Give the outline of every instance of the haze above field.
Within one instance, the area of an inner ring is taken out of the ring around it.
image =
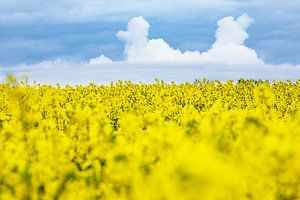
[[[300,78],[300,57],[298,53],[300,49],[300,15],[297,11],[300,7],[300,1],[287,0],[283,5],[274,0],[260,1],[234,1],[224,0],[202,1],[161,0],[146,1],[128,0],[120,2],[115,0],[107,1],[82,1],[78,0],[70,1],[40,1],[30,0],[25,2],[20,0],[0,1],[0,77],[4,77],[8,73],[13,73],[19,75],[27,74],[30,78],[42,83],[77,83],[84,84],[91,82],[105,83],[121,79],[146,82],[150,82],[157,78],[169,81],[174,80],[179,82],[192,81],[197,78],[222,79],[255,78],[284,80],[289,78],[295,80]]]

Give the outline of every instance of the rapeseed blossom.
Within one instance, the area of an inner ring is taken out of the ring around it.
[[[109,200],[113,199],[136,200],[160,199],[169,200],[183,199],[188,200],[201,199],[206,200],[231,199],[300,199],[300,82],[268,82],[241,80],[237,83],[202,80],[178,85],[158,81],[153,84],[137,84],[119,81],[108,86],[99,85],[54,87],[48,85],[0,84],[0,199],[34,199],[94,199]]]

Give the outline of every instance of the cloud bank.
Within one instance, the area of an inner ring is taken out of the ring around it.
[[[150,82],[157,78],[168,81],[174,80],[178,82],[192,81],[198,78],[206,77],[210,79],[217,79],[221,80],[245,78],[284,80],[289,79],[296,80],[300,78],[300,66],[293,66],[289,64],[273,65],[267,64],[257,55],[256,51],[246,46],[245,42],[249,37],[247,30],[254,20],[245,13],[237,18],[231,16],[223,18],[217,22],[218,27],[215,33],[215,41],[209,50],[203,52],[197,51],[183,51],[173,48],[162,38],[153,39],[149,38],[150,23],[141,16],[132,18],[127,25],[127,30],[121,30],[116,35],[120,41],[125,42],[124,53],[124,60],[120,61],[115,61],[103,55],[92,59],[88,62],[74,63],[59,59],[52,61],[47,61],[33,65],[22,65],[11,69],[12,71],[27,72],[31,78],[40,82],[52,83],[59,82],[85,84],[89,82],[107,83],[111,81],[126,80]]]
[[[214,9],[231,10],[236,8],[245,4],[245,2],[241,2],[237,0],[192,0],[188,1],[182,0],[153,0],[149,1],[131,0],[88,0],[90,1],[82,0],[74,0],[70,1],[60,0],[51,1],[47,0],[0,0],[0,23],[4,24],[8,22],[20,23],[32,23],[42,21],[58,23],[67,22],[82,22],[93,21],[103,19],[109,19],[113,20],[131,16],[141,14],[148,16],[164,16],[168,15],[177,16],[178,12],[189,14],[191,13],[186,13],[186,10],[199,12],[199,10]]]
[[[246,13],[235,19],[232,17],[226,17],[218,21],[218,28],[216,31],[216,41],[209,50],[205,52],[193,51],[189,51],[183,52],[178,49],[172,48],[163,38],[153,39],[148,39],[149,34],[150,24],[142,17],[135,17],[129,21],[126,31],[118,31],[117,36],[120,40],[125,42],[125,49],[124,53],[125,57],[125,62],[136,63],[146,63],[169,62],[191,64],[210,64],[233,65],[260,65],[264,63],[258,56],[255,51],[245,46],[244,43],[249,36],[247,32],[247,29],[253,21]]]
[[[0,0],[0,24],[15,23],[24,23],[47,22],[53,23],[76,22],[98,21],[101,19],[118,19],[135,15],[142,14],[146,16],[166,16],[178,17],[179,12],[181,17],[183,16],[188,17],[193,13],[206,12],[204,11],[211,10],[221,12],[241,10],[241,8],[254,7],[272,8],[272,10],[286,8],[293,8],[300,5],[299,1],[291,0],[285,0],[283,4],[277,0],[223,0],[169,0],[152,0],[148,1],[132,0],[88,0],[74,0],[70,1],[62,0],[56,0],[52,1],[46,0]]]

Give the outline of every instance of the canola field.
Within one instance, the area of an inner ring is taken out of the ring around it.
[[[223,83],[216,81],[208,81],[204,79],[193,83],[178,84],[159,81],[152,84],[134,84],[130,82],[117,82],[107,86],[91,84],[87,86],[58,86],[16,84],[0,84],[0,200],[33,200],[46,199],[61,200],[97,200],[231,200],[293,200],[300,199],[300,82],[269,82],[241,80],[237,83],[230,81]]]

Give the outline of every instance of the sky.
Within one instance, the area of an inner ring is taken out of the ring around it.
[[[300,0],[287,0],[283,2],[276,0],[193,0],[188,1],[180,0],[150,0],[146,1],[136,0],[55,0],[51,1],[41,0],[0,0],[0,80],[10,73],[20,76],[29,76],[29,80],[35,80],[41,83],[88,84],[89,82],[106,83],[120,79],[145,82],[150,82],[157,78],[161,80],[183,82],[203,78],[226,80],[244,78],[285,80],[290,79],[295,80],[300,79],[300,25]]]

